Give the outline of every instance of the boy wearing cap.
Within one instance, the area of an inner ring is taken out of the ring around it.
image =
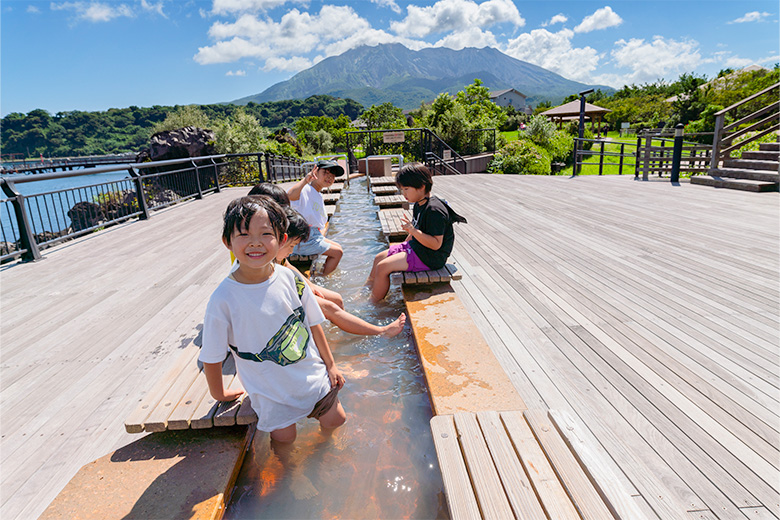
[[[288,195],[291,202],[291,207],[303,215],[310,227],[310,238],[305,242],[300,244],[293,250],[294,254],[305,256],[322,254],[327,257],[323,269],[323,274],[327,275],[334,271],[343,255],[343,250],[339,244],[324,237],[322,231],[327,223],[327,215],[321,191],[334,183],[336,177],[344,173],[343,168],[333,161],[320,160],[307,175],[288,190]]]

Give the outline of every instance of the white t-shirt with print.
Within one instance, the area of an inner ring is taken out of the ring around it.
[[[205,363],[219,363],[224,360],[230,344],[246,355],[258,355],[253,359],[244,359],[233,350],[238,376],[258,417],[257,429],[270,432],[288,426],[309,415],[316,403],[331,390],[326,368],[311,334],[311,327],[326,321],[312,291],[304,282],[303,293],[299,299],[296,284],[296,277],[289,268],[275,266],[274,272],[268,280],[259,284],[242,284],[228,277],[216,288],[209,301],[204,322],[202,347],[199,359]]]
[[[320,192],[319,192],[310,185],[307,184],[301,191],[299,200],[291,201],[291,207],[300,213],[309,225],[321,229],[327,224],[327,215],[323,198]]]

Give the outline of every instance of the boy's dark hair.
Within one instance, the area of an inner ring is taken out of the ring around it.
[[[248,229],[251,218],[260,210],[265,210],[268,215],[270,222],[276,236],[276,238],[280,240],[286,231],[288,223],[285,211],[277,202],[268,196],[261,195],[241,197],[230,202],[224,214],[223,233],[223,237],[229,246],[231,242],[231,237],[234,230],[243,231]]]
[[[431,191],[433,183],[431,174],[428,168],[424,164],[417,162],[406,164],[400,168],[396,175],[396,184],[399,186],[405,186],[415,188],[425,188],[425,192],[428,193]]]
[[[288,222],[287,230],[288,240],[300,239],[302,243],[308,240],[310,233],[310,227],[302,215],[297,211],[289,207],[285,208]]]
[[[263,182],[255,185],[248,194],[249,196],[258,195],[265,195],[273,199],[282,206],[290,206],[290,201],[287,192],[278,185],[267,182]]]

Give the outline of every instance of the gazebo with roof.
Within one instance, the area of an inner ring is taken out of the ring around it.
[[[540,113],[540,114],[548,117],[554,122],[558,122],[558,127],[561,128],[563,121],[578,120],[580,113],[580,100],[578,99],[559,106]],[[598,128],[601,128],[601,123],[603,116],[612,110],[601,107],[585,102],[585,117],[590,119],[591,123],[591,130],[594,130],[594,123],[598,121]]]

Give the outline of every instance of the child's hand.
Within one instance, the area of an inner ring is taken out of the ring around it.
[[[345,382],[346,382],[344,377],[338,368],[334,365],[328,370],[328,374],[331,384],[331,388],[336,387],[340,389],[344,386]]]
[[[306,175],[306,183],[311,184],[314,180],[315,182],[318,178],[316,174],[318,167],[314,166],[312,170]]]
[[[412,234],[413,230],[415,229],[412,223],[408,218],[407,216],[403,215],[401,218],[401,226],[403,230],[409,234]]]
[[[244,394],[244,390],[231,389],[223,391],[223,395],[219,397],[214,396],[216,400],[222,402],[229,402],[234,400]]]

